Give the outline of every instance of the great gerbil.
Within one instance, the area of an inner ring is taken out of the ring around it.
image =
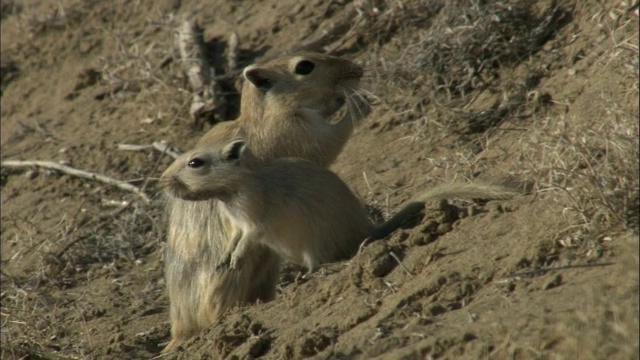
[[[165,172],[160,181],[165,190],[170,196],[192,201],[198,201],[215,198],[222,202],[220,208],[229,220],[234,231],[233,238],[218,266],[241,270],[253,255],[247,252],[253,245],[264,244],[287,260],[307,267],[310,273],[320,264],[347,258],[354,255],[364,238],[378,239],[387,236],[399,222],[399,216],[406,216],[404,211],[377,227],[369,219],[361,203],[339,177],[322,166],[300,159],[280,159],[267,163],[256,161],[242,138],[229,142],[195,149],[182,155]],[[476,198],[490,199],[511,197],[516,193],[502,185],[472,184],[445,184],[419,195],[411,204],[455,197],[467,199]]]
[[[355,127],[370,111],[369,104],[358,93],[359,81],[363,72],[361,67],[349,60],[326,55],[306,53],[282,58],[246,68],[243,74],[245,78],[242,91],[240,117],[236,120],[217,124],[198,141],[197,147],[220,143],[242,135],[254,149],[253,154],[263,161],[292,156],[309,160],[327,166],[337,157]],[[168,293],[170,301],[171,341],[164,351],[171,351],[183,340],[197,333],[201,328],[209,325],[223,312],[231,307],[258,301],[268,301],[274,298],[279,271],[280,259],[272,250],[259,244],[248,246],[251,255],[246,257],[242,269],[231,271],[216,268],[228,248],[235,228],[220,212],[220,201],[216,199],[195,202],[167,196],[168,232],[165,270]]]
[[[242,90],[240,117],[228,127],[227,132],[233,131],[246,139],[256,157],[264,161],[285,157],[298,157],[326,166],[330,165],[340,153],[354,128],[370,111],[370,106],[359,92],[360,80],[363,74],[362,68],[350,60],[328,55],[305,53],[297,55],[276,59],[261,65],[250,65],[242,72],[245,79]],[[218,142],[219,133],[214,128],[197,143],[196,147]],[[341,119],[333,119],[341,108],[345,113]]]

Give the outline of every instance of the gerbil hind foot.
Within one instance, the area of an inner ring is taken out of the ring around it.
[[[237,251],[236,251],[231,255],[230,259],[229,268],[233,270],[235,270],[239,269],[242,265],[242,255]]]

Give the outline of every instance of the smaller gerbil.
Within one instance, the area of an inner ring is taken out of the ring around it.
[[[508,198],[516,193],[500,185],[470,184],[447,184],[432,189],[419,196],[395,216],[379,226],[374,225],[369,219],[361,202],[338,176],[321,166],[301,159],[278,159],[268,163],[256,161],[242,138],[228,142],[195,149],[181,156],[166,170],[161,179],[161,184],[170,196],[193,201],[216,198],[222,201],[220,208],[233,225],[233,236],[218,268],[228,265],[232,269],[240,268],[248,246],[261,243],[271,248],[286,260],[305,266],[312,272],[321,264],[351,257],[366,238],[378,239],[384,237],[394,230],[408,211],[415,211],[415,203],[455,197],[462,198]]]

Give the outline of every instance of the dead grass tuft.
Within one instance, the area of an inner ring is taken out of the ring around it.
[[[435,22],[439,25],[422,29],[417,39],[400,57],[400,64],[396,70],[391,72],[388,81],[399,78],[403,81],[416,83],[423,82],[423,86],[433,89],[438,102],[448,103],[455,99],[466,98],[471,91],[489,86],[500,79],[500,71],[503,67],[519,63],[538,50],[566,22],[567,10],[559,6],[551,6],[540,14],[536,13],[527,2],[510,3],[473,1],[470,3],[462,1],[453,1],[444,3],[439,15],[444,20]]]
[[[23,7],[24,6],[23,1],[17,0],[1,0],[0,3],[0,15],[3,19],[7,16],[20,13],[22,11]]]
[[[174,55],[172,38],[176,20],[172,15],[166,16],[159,15],[157,20],[147,20],[147,24],[141,32],[139,28],[102,28],[106,38],[112,42],[116,51],[99,59],[99,70],[103,79],[111,89],[111,95],[123,91],[129,91],[142,93],[141,102],[150,102],[160,108],[165,101],[155,102],[149,99],[149,95],[156,94],[164,99],[168,97],[176,97],[180,94],[176,90],[179,80],[175,75],[179,72],[173,59]],[[157,36],[157,32],[162,32],[165,36]]]
[[[571,19],[570,8],[552,3],[543,8],[537,8],[529,2],[503,2],[463,1],[441,2],[417,2],[411,8],[421,5],[430,11],[417,22],[412,12],[394,11],[394,18],[401,31],[409,33],[410,43],[396,49],[394,44],[382,44],[369,61],[378,87],[374,92],[385,93],[390,88],[401,92],[405,89],[413,89],[404,96],[409,97],[420,94],[412,108],[402,104],[394,110],[400,118],[396,123],[413,122],[417,125],[417,137],[435,133],[426,129],[436,127],[442,136],[457,134],[475,136],[463,140],[477,147],[476,153],[483,148],[476,135],[491,131],[507,120],[525,118],[547,107],[551,103],[549,94],[534,91],[546,74],[543,68],[534,68],[527,62]],[[405,4],[399,4],[393,9],[402,9]],[[371,29],[386,29],[383,25]],[[388,104],[392,109],[397,104]]]
[[[604,244],[613,233],[620,231],[638,232],[638,210],[640,206],[639,171],[638,113],[633,114],[620,108],[609,99],[603,98],[603,102],[609,104],[602,119],[584,124],[565,117],[548,117],[527,135],[520,140],[518,158],[521,168],[521,175],[537,182],[537,192],[542,193],[550,192],[555,200],[563,204],[564,214],[572,225],[560,242],[562,246],[575,249],[586,255],[601,255]]]
[[[74,23],[80,20],[87,14],[87,10],[82,2],[66,2],[60,1],[29,4],[19,1],[2,1],[3,18],[5,8],[10,10],[10,14],[18,14],[20,18],[20,24],[28,35],[32,37],[54,30],[62,30],[67,28]]]
[[[132,204],[114,212],[105,212],[101,214],[88,214],[81,211],[69,217],[64,216],[59,225],[46,232],[34,227],[34,231],[40,231],[40,235],[49,239],[33,245],[22,255],[3,265],[1,298],[2,302],[2,357],[46,359],[65,359],[70,358],[59,354],[80,353],[92,348],[90,342],[70,343],[65,340],[68,329],[64,323],[70,314],[79,309],[68,304],[79,295],[68,289],[77,289],[89,282],[107,277],[116,286],[121,286],[120,277],[140,261],[161,250],[161,242],[164,237],[164,228],[159,220],[162,210],[160,206],[138,208]],[[18,271],[12,263],[19,260],[23,262],[29,259],[34,259],[29,271]],[[34,321],[33,314],[48,314]],[[17,276],[13,274],[23,273],[27,275]]]

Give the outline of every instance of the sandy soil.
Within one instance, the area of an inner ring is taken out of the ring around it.
[[[232,30],[240,36],[240,66],[278,56],[348,16],[349,24],[319,49],[359,61],[366,69],[366,86],[375,110],[358,129],[333,168],[366,203],[386,217],[420,191],[441,182],[509,178],[529,184],[530,193],[505,202],[428,204],[422,217],[386,239],[372,243],[350,261],[327,265],[309,280],[300,280],[301,267],[285,265],[275,301],[234,309],[175,353],[162,356],[168,359],[480,359],[636,359],[638,355],[638,11],[625,1],[377,1],[176,1],[2,0],[1,150],[2,252],[2,359],[142,359],[156,357],[169,338],[168,305],[163,276],[164,225],[157,178],[173,159],[151,148],[134,151],[120,150],[119,144],[149,145],[160,140],[187,151],[212,124],[197,128],[189,117],[191,91],[174,48],[173,32],[184,17],[196,18],[202,26],[209,59],[218,73],[226,73],[225,53]],[[6,166],[5,160],[47,160],[127,181],[153,198],[148,205],[137,195],[109,185],[42,168]],[[225,82],[229,120],[237,110],[239,78]]]

